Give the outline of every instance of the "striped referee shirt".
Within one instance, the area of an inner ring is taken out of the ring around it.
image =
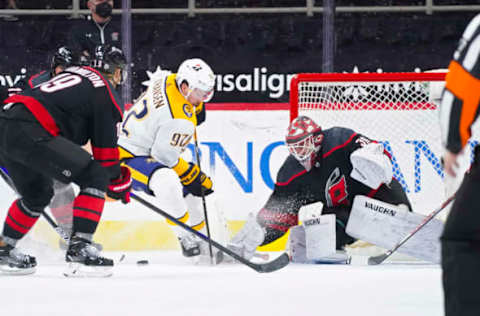
[[[449,66],[449,70],[446,79],[446,85],[443,93],[440,111],[440,116],[442,132],[442,143],[448,150],[454,153],[458,153],[466,144],[471,135],[471,127],[478,117],[480,101],[480,13],[471,20],[463,34]]]

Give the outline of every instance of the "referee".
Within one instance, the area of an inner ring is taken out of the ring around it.
[[[461,185],[456,194],[456,198],[446,222],[441,238],[442,250],[442,263],[445,312],[445,316],[467,316],[480,315],[480,299],[479,295],[480,277],[480,146],[476,145],[474,153],[474,160],[470,170],[465,176]],[[469,23],[462,36],[452,59],[446,79],[446,87],[442,96],[441,111],[442,140],[446,150],[443,157],[444,165],[444,171],[452,176],[456,176],[455,169],[458,154],[462,151],[471,135],[471,127],[477,119],[480,101],[480,13]]]

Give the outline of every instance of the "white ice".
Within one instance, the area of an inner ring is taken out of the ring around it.
[[[340,316],[438,316],[443,315],[443,304],[440,267],[436,265],[390,263],[377,266],[355,265],[306,265],[292,264],[277,272],[261,274],[241,264],[224,264],[216,266],[194,265],[183,258],[179,252],[126,253],[126,259],[114,268],[114,275],[109,278],[66,278],[62,276],[65,264],[40,261],[36,274],[28,276],[10,276],[0,275],[0,315],[56,315],[67,316],[86,315],[90,316],[127,315],[161,315],[166,316],[181,315],[220,316],[235,315],[248,316],[252,315],[271,316],[313,315]],[[136,260],[146,259],[151,262],[145,266],[136,266]],[[112,256],[117,258],[121,255],[113,252]]]

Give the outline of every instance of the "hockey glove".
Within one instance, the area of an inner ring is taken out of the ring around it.
[[[246,259],[249,260],[253,257],[257,247],[263,243],[265,239],[265,230],[260,225],[257,221],[256,217],[251,213],[250,213],[247,220],[245,224],[239,232],[228,242],[227,247],[229,249]]]
[[[197,164],[188,163],[184,160],[180,158],[178,164],[173,168],[177,173],[183,186],[192,194],[195,196],[202,196],[202,189],[205,196],[213,193],[212,186],[213,184],[211,179],[204,173],[200,170]]]
[[[126,204],[130,202],[130,191],[132,187],[132,182],[130,170],[126,166],[121,166],[121,174],[119,178],[111,181],[110,185],[107,188],[107,196],[116,200],[122,200],[122,203]]]

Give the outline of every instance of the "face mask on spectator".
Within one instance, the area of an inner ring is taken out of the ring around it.
[[[110,17],[112,14],[113,7],[107,2],[104,2],[97,5],[96,6],[95,11],[100,17],[105,18]]]

